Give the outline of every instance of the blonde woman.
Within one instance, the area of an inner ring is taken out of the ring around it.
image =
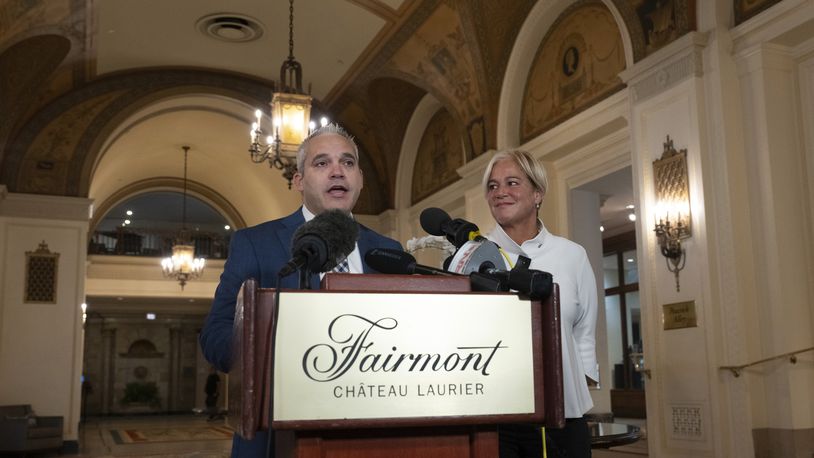
[[[593,405],[588,388],[588,381],[598,379],[595,345],[595,328],[597,313],[597,284],[585,250],[578,244],[550,233],[538,216],[548,185],[544,167],[527,152],[515,150],[497,152],[487,167],[483,181],[486,197],[491,213],[498,225],[487,237],[506,251],[513,263],[520,254],[531,259],[531,268],[549,272],[560,288],[562,352],[566,425],[563,429],[546,428],[546,449],[549,458],[558,457],[581,458],[591,456],[589,429],[583,416]],[[542,442],[539,425],[508,425],[500,427],[500,457],[542,457]]]

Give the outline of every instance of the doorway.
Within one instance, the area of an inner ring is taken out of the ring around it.
[[[615,418],[646,418],[644,380],[638,370],[643,367],[644,356],[642,342],[641,310],[639,305],[638,260],[636,248],[636,222],[638,211],[634,203],[632,169],[628,166],[580,186],[574,190],[591,193],[598,199],[599,215],[599,229],[601,233],[601,252],[591,257],[591,262],[599,265],[602,269],[595,268],[597,279],[602,284],[599,296],[600,310],[597,326],[597,360],[606,366],[601,372],[605,378],[601,381],[602,389],[610,399],[609,408]],[[595,402],[599,407],[603,404]]]

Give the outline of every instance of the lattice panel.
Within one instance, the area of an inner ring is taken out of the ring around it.
[[[47,244],[43,240],[40,244],[37,250],[32,252],[26,252],[26,276],[24,286],[24,302],[29,303],[56,303],[57,278],[59,253],[51,253],[48,248]]]
[[[675,439],[679,439],[702,440],[704,435],[703,433],[702,412],[701,406],[685,405],[671,405],[671,426],[670,435]]]

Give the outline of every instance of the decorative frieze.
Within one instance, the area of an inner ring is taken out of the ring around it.
[[[692,77],[699,77],[703,75],[703,51],[707,43],[707,33],[690,32],[681,38],[641,61],[632,67],[620,73],[620,76],[628,86],[634,103],[640,102],[664,91]]]

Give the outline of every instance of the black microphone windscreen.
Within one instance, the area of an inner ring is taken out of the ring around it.
[[[325,211],[318,215],[295,231],[292,241],[292,254],[297,251],[298,242],[308,235],[315,236],[325,241],[328,249],[327,259],[313,271],[326,272],[331,270],[354,250],[359,234],[358,224],[345,212],[335,209]]]
[[[414,273],[416,262],[415,258],[410,254],[400,250],[381,248],[375,248],[368,251],[365,255],[365,262],[372,268],[380,273],[389,274],[410,274]]]
[[[451,220],[451,217],[442,209],[434,207],[430,207],[422,211],[420,215],[420,223],[422,228],[429,234],[437,236],[442,236],[446,235],[442,228],[447,223]]]

